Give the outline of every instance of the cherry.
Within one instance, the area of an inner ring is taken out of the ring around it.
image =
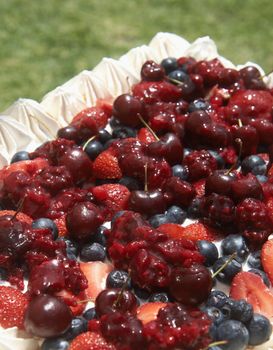
[[[71,237],[77,240],[85,240],[90,238],[96,231],[99,226],[103,223],[104,219],[99,209],[95,205],[90,202],[85,201],[85,202],[76,203],[68,212],[66,218],[66,226]]]
[[[209,152],[205,150],[200,150],[202,151],[194,151],[187,155],[184,160],[184,165],[188,166],[189,172],[189,180],[192,181],[196,181],[200,179],[205,178],[210,175],[213,171],[217,169],[217,161]]]
[[[78,129],[73,125],[69,125],[65,127],[58,130],[57,135],[58,138],[64,138],[62,139],[72,140],[76,142],[77,142],[78,138]]]
[[[230,196],[231,192],[231,185],[233,181],[234,181],[236,177],[234,173],[228,173],[228,171],[222,170],[216,170],[216,171],[211,174],[211,175],[207,177],[205,184],[205,191],[207,195],[213,193],[215,193],[223,195]]]
[[[234,142],[234,146],[239,152],[239,147],[241,147],[241,155],[244,157],[248,155],[256,153],[259,140],[258,134],[256,130],[253,126],[249,125],[245,125],[241,126],[237,125],[232,125],[231,130]],[[234,140],[241,139],[241,146]]]
[[[72,314],[70,309],[62,300],[52,296],[48,295],[41,295],[33,298],[30,302],[28,306],[25,314],[24,325],[27,332],[35,336],[44,338],[51,337],[55,337],[60,335],[64,333],[69,327],[71,323],[72,319]]]
[[[95,301],[96,314],[100,317],[105,314],[112,313],[116,311],[123,312],[123,313],[127,312],[135,313],[137,306],[137,300],[134,294],[128,290],[123,290],[119,288],[117,289],[106,289],[101,292],[97,297]]]
[[[180,179],[181,178],[175,177],[170,177],[166,182],[164,188],[165,193],[165,197],[167,196],[166,195],[172,199],[168,200],[173,204],[184,207],[189,206],[196,194],[194,187],[189,183]]]
[[[240,178],[235,181],[233,181],[231,185],[232,199],[237,202],[239,202],[244,199],[249,197],[252,198],[261,199],[263,196],[262,188],[261,185],[255,176],[251,174],[248,174],[247,176]]]
[[[265,87],[265,85],[261,78],[261,76],[260,72],[256,67],[252,66],[246,66],[239,71],[240,76],[243,80],[246,88],[255,90],[256,89],[264,89]]]
[[[228,87],[233,84],[237,81],[239,80],[240,76],[239,72],[237,70],[228,68],[225,68],[221,70],[219,74],[219,85],[223,87]]]
[[[140,120],[138,116],[143,114],[143,105],[141,101],[137,98],[129,94],[123,94],[116,98],[113,104],[113,114],[122,124],[133,127],[140,125]]]
[[[151,216],[155,214],[162,213],[166,210],[166,206],[163,194],[160,190],[142,191],[138,190],[140,191],[132,191],[129,200],[129,207],[130,209],[148,216]]]
[[[179,302],[185,305],[196,305],[201,303],[207,300],[212,288],[212,279],[211,275],[209,271],[204,265],[194,264],[190,267],[177,267],[172,270],[169,288],[170,294]]]
[[[186,120],[185,123],[185,131],[188,132],[193,135],[198,135],[203,128],[205,126],[212,123],[212,121],[209,115],[206,111],[200,110],[198,111],[196,111],[192,112]]]
[[[272,144],[273,138],[273,124],[271,121],[264,119],[258,119],[251,123],[251,124],[256,130],[258,134],[259,140],[261,144],[268,145]]]
[[[163,79],[165,75],[165,72],[162,66],[151,60],[147,60],[143,65],[141,69],[141,79],[147,81],[159,81]]]

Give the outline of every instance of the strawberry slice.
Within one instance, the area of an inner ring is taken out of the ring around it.
[[[88,331],[77,336],[71,343],[68,349],[69,350],[114,350],[117,348],[112,344],[108,343],[100,334],[93,332]]]
[[[156,319],[158,313],[161,308],[167,305],[166,303],[160,302],[151,302],[143,304],[137,308],[137,318],[143,322],[143,324],[145,324]]]
[[[204,240],[213,241],[219,239],[219,234],[215,231],[201,223],[193,223],[185,227],[183,227],[177,224],[171,223],[167,223],[159,226],[158,229],[162,232],[166,233],[169,237],[174,239],[185,238],[193,241]]]
[[[95,301],[96,298],[99,293],[106,288],[106,279],[109,273],[113,270],[113,266],[111,264],[100,262],[87,262],[85,263],[80,263],[80,267],[82,271],[86,277],[88,281],[88,287],[85,291],[87,298],[91,300],[91,301]]]
[[[104,184],[104,185],[93,187],[91,191],[95,198],[98,203],[104,205],[108,209],[111,214],[113,214],[118,211],[127,209],[128,207],[128,202],[130,194],[130,191],[125,186],[118,184]]]
[[[107,106],[101,103],[100,106],[90,107],[83,110],[78,113],[73,119],[71,124],[76,124],[80,122],[86,118],[90,118],[94,121],[97,128],[101,128],[105,127],[108,121],[108,119],[111,115],[111,113],[109,114],[108,108],[105,107]]]
[[[67,290],[64,289],[54,294],[57,296],[63,299],[63,300],[70,308],[74,316],[77,316],[82,314],[86,306],[87,302],[87,297],[85,291],[80,292],[78,295],[74,295],[74,294]]]
[[[103,179],[119,179],[122,177],[122,173],[120,168],[119,165],[117,157],[114,156],[111,151],[107,150],[98,155],[93,164],[93,173],[96,178]]]
[[[28,300],[25,294],[18,290],[8,286],[0,286],[0,326],[4,328],[17,327],[20,329],[24,328],[23,324],[24,322],[24,315],[28,304]]]
[[[234,278],[231,285],[230,294],[231,297],[238,300],[243,299],[252,304],[253,308],[256,313],[260,313],[267,317],[271,319],[273,318],[273,294],[269,289],[263,282],[262,278],[259,276],[250,272],[239,272]]]
[[[261,255],[261,259],[262,265],[264,270],[267,274],[272,285],[273,281],[273,240],[267,240],[269,241],[265,242],[262,248]]]
[[[33,221],[33,219],[29,216],[28,215],[21,212],[16,213],[16,211],[12,210],[1,210],[0,213],[0,217],[5,215],[14,216],[16,214],[16,219],[19,221],[23,222],[29,225],[31,225]]]
[[[141,128],[138,133],[137,137],[140,141],[144,143],[149,144],[156,141],[155,137],[154,136],[148,129],[149,128]]]

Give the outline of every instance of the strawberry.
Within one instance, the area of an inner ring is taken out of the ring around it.
[[[5,286],[0,286],[0,326],[4,328],[17,327],[23,330],[24,316],[28,303],[28,300],[25,294],[18,290],[11,287]]]
[[[269,278],[271,283],[273,283],[273,240],[267,240],[269,241],[265,242],[262,248],[261,255],[261,260],[264,271],[266,272]]]
[[[104,205],[108,209],[111,214],[113,214],[118,211],[127,209],[130,192],[125,186],[118,184],[104,184],[104,185],[93,187],[91,191],[95,198],[98,203]]]
[[[147,129],[149,128],[141,128],[138,133],[137,137],[140,141],[144,143],[149,144],[156,141],[156,140],[153,134]]]
[[[10,216],[14,216],[16,214],[16,218],[19,221],[26,223],[26,224],[31,225],[33,221],[33,219],[29,216],[21,212],[16,213],[16,211],[12,210],[1,210],[0,212],[0,216],[8,215]]]
[[[72,124],[77,124],[83,120],[87,118],[87,119],[91,118],[94,121],[97,128],[104,128],[108,122],[108,118],[112,115],[109,112],[107,105],[103,105],[102,102],[99,106],[91,107],[85,109],[78,113],[73,119],[71,123]]]
[[[85,291],[80,292],[78,295],[74,295],[74,294],[67,290],[64,289],[54,294],[57,296],[63,299],[65,303],[69,306],[74,316],[77,316],[82,314],[86,306],[87,302],[87,297]]]
[[[200,179],[200,180],[194,183],[193,185],[197,194],[197,197],[201,197],[205,195],[205,179]]]
[[[122,173],[120,168],[119,165],[117,157],[114,156],[111,151],[107,150],[98,155],[93,164],[93,174],[96,178],[103,179],[119,179],[122,177]]]
[[[185,227],[183,227],[177,224],[170,223],[166,223],[159,226],[158,229],[162,232],[166,233],[169,237],[174,239],[185,238],[193,241],[204,240],[213,241],[217,239],[218,237],[218,233],[210,228],[201,223],[193,223]]]
[[[64,237],[62,236],[67,236],[68,230],[67,232],[66,223],[66,214],[65,214],[60,217],[55,219],[54,221],[58,228],[58,232],[59,236]]]
[[[68,349],[69,350],[115,350],[116,348],[115,346],[109,343],[98,333],[88,331],[77,336],[71,343]]]
[[[151,302],[143,304],[137,308],[137,316],[139,320],[140,320],[145,324],[156,319],[158,312],[161,308],[167,305],[166,303],[160,302]]]
[[[80,267],[82,271],[86,277],[88,281],[88,287],[86,291],[85,291],[87,298],[92,300],[90,301],[94,301],[99,293],[104,289],[106,288],[106,279],[109,273],[113,270],[113,266],[111,264],[99,262],[88,262],[86,263],[80,263]]]
[[[230,292],[230,296],[236,300],[243,299],[252,304],[253,308],[256,313],[260,313],[269,318],[273,318],[273,294],[269,289],[264,283],[261,277],[253,273],[249,272],[239,272],[234,278],[232,282]]]

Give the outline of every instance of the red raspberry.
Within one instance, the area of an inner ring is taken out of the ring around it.
[[[208,177],[208,176],[212,174],[213,171],[217,169],[217,162],[215,158],[207,151],[203,150],[199,151],[196,150],[187,155],[184,160],[184,164],[188,166],[189,172],[189,177],[190,181],[196,181],[202,178]]]

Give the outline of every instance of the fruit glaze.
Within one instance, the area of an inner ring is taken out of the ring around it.
[[[31,100],[21,99],[1,114],[0,177],[0,350],[7,350],[164,350],[217,350],[272,349],[273,295],[273,241],[270,236],[273,232],[273,76],[268,76],[254,63],[236,67],[218,54],[214,43],[206,36],[191,44],[174,34],[158,33],[149,45],[133,49],[118,60],[106,58],[92,71],[85,71],[45,96],[40,104]]]

